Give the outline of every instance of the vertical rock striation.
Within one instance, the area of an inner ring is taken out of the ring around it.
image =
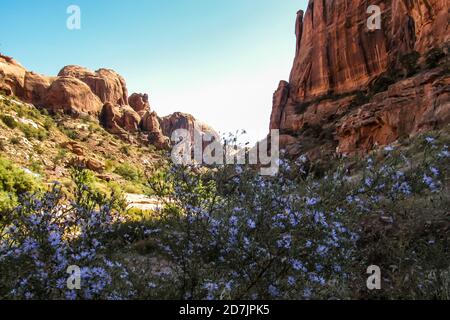
[[[442,125],[447,121],[447,117],[439,117],[429,110],[440,110],[440,116],[448,107],[448,66],[444,66],[450,40],[450,0],[332,0],[310,0],[307,10],[298,12],[296,26],[296,52],[289,82],[282,82],[274,95],[270,129],[279,129],[285,137],[281,141],[295,141],[300,145],[310,144],[308,148],[326,145],[343,153],[366,151],[375,145],[392,143],[402,135],[413,135],[419,131]],[[371,14],[366,12],[370,5],[378,5],[381,10],[381,30],[368,30],[367,21]],[[436,72],[431,72],[433,68],[426,64],[432,50],[439,50],[444,58],[434,67],[441,68]],[[387,122],[385,113],[405,114],[406,110],[414,111],[420,109],[415,117],[390,117]],[[366,114],[371,110],[371,121],[356,121],[357,115]],[[327,139],[310,142],[306,133],[311,133],[316,138],[321,135]],[[295,150],[302,150],[298,145]]]

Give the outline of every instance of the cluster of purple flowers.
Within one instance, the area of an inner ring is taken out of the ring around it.
[[[20,201],[20,205],[10,213],[0,229],[0,273],[7,275],[12,269],[17,270],[17,274],[13,277],[5,279],[4,285],[7,289],[1,295],[15,299],[36,299],[40,298],[71,299],[84,298],[82,299],[108,298],[111,293],[112,273],[123,272],[123,268],[105,259],[102,253],[103,245],[100,239],[104,239],[113,229],[114,224],[119,220],[116,212],[106,203],[98,203],[90,209],[78,201],[68,205],[63,202],[63,195],[58,185],[52,191],[41,195],[24,195]],[[79,266],[81,271],[80,276],[81,290],[70,289],[67,285],[69,275],[67,271],[69,266]]]

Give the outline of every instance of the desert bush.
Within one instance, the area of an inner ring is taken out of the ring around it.
[[[69,138],[73,140],[78,140],[80,138],[80,134],[76,130],[64,128],[62,128],[61,131]]]
[[[450,202],[448,187],[449,153],[447,136],[429,135],[409,144],[409,149],[402,150],[389,146],[363,159],[338,161],[320,176],[309,174],[309,160],[304,156],[290,160],[280,159],[280,173],[275,176],[262,176],[250,166],[230,166],[212,167],[163,165],[149,179],[148,184],[164,205],[162,209],[151,213],[135,210],[125,211],[114,190],[109,197],[90,188],[92,178],[87,170],[74,169],[71,176],[75,186],[72,197],[66,199],[58,186],[46,194],[22,197],[13,212],[2,216],[0,244],[0,296],[7,298],[28,299],[48,298],[109,299],[119,298],[132,299],[162,298],[201,299],[357,299],[365,298],[386,299],[449,299],[448,206]],[[366,267],[376,264],[382,269],[382,291],[370,292],[366,286]],[[67,265],[82,266],[82,290],[76,291],[66,289]],[[154,262],[168,266],[163,270],[156,270],[151,267]]]
[[[437,67],[442,60],[447,56],[442,48],[434,48],[430,50],[429,50],[426,55],[426,64],[428,68],[433,68]]]
[[[117,166],[114,170],[115,173],[121,176],[125,179],[129,181],[137,181],[141,178],[142,174],[138,168],[128,163],[118,164]]]
[[[126,298],[133,295],[132,285],[128,280],[128,271],[119,261],[111,261],[103,254],[108,237],[113,231],[115,223],[120,220],[119,212],[115,210],[114,197],[108,199],[93,192],[81,182],[86,178],[82,170],[75,170],[73,176],[76,186],[75,199],[68,204],[59,186],[55,185],[51,191],[41,195],[26,195],[20,201],[20,205],[6,215],[2,215],[3,225],[0,229],[0,272],[2,279],[0,286],[0,297],[12,299],[85,299],[106,298],[111,299]],[[67,268],[71,265],[80,266],[82,289],[78,291],[67,289]]]
[[[20,124],[19,127],[20,129],[24,134],[27,139],[36,139],[40,141],[44,140],[48,137],[48,133],[46,129],[42,128],[35,128],[29,125],[24,124]]]
[[[26,173],[21,169],[17,167],[8,160],[0,157],[0,210],[4,210],[10,208],[17,203],[18,197],[23,194],[30,192],[34,192],[40,189],[40,185],[38,181],[32,176]]]
[[[370,157],[366,160],[363,171],[353,178],[343,164],[319,179],[309,176],[304,177],[306,160],[303,156],[293,163],[282,160],[281,171],[277,177],[262,177],[248,168],[238,166],[232,169],[225,167],[206,172],[197,167],[175,167],[159,174],[149,183],[167,204],[161,212],[156,226],[157,234],[149,240],[173,266],[174,276],[169,285],[176,285],[177,298],[194,299],[248,299],[371,298],[443,298],[449,294],[439,281],[449,271],[448,234],[440,234],[438,230],[445,227],[446,215],[445,209],[437,210],[443,204],[444,182],[448,180],[449,156],[448,147],[430,137],[423,143],[424,158],[416,163],[390,146],[385,149],[382,162]],[[380,265],[385,272],[385,290],[371,295],[365,286],[365,271],[369,265]],[[426,232],[424,221],[429,219],[438,225]],[[373,229],[367,229],[371,221],[378,222]],[[410,213],[403,211],[408,207],[412,209]]]
[[[62,148],[58,148],[57,154],[53,157],[53,162],[55,167],[61,164],[66,160],[68,152],[67,149]]]
[[[13,129],[17,127],[18,125],[17,121],[12,116],[8,115],[2,115],[1,118],[2,122],[10,128]]]
[[[130,156],[131,150],[130,146],[126,145],[124,145],[120,147],[120,152],[127,156]]]
[[[410,77],[416,74],[420,69],[419,61],[420,55],[420,53],[416,51],[413,51],[409,53],[401,56],[400,58],[400,62],[402,65],[405,71],[405,75],[406,77]]]
[[[11,137],[9,141],[12,145],[19,145],[21,143],[21,139],[17,137]]]
[[[29,169],[35,174],[37,174],[42,176],[44,172],[43,164],[42,161],[33,159],[30,160]]]

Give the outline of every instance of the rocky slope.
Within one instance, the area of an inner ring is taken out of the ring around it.
[[[96,178],[99,187],[104,187],[111,181],[119,185],[127,192],[142,192],[142,185],[139,174],[150,170],[165,157],[152,146],[124,141],[102,128],[95,119],[89,117],[80,119],[64,115],[49,116],[46,111],[12,97],[8,97],[0,94],[0,157],[12,160],[14,164],[40,177],[41,181],[47,183],[58,181],[64,185],[68,184],[69,171],[72,164],[82,165],[91,171]]]
[[[138,141],[142,142],[146,141],[160,149],[168,148],[170,144],[170,138],[174,130],[182,128],[187,129],[192,133],[197,130],[203,134],[208,133],[218,136],[215,131],[188,114],[180,113],[161,118],[151,110],[148,95],[135,93],[128,97],[128,92],[125,80],[115,71],[108,69],[100,69],[94,72],[79,66],[66,66],[54,77],[44,76],[27,70],[12,58],[0,54],[0,90],[7,95],[13,95],[25,102],[47,110],[54,114],[63,113],[77,118],[85,116],[91,116],[98,119],[101,125],[111,133],[129,142]]]
[[[449,62],[450,38],[450,2],[446,0],[390,0],[386,1],[348,0],[310,0],[307,12],[299,11],[297,15],[296,32],[296,53],[289,81],[282,81],[274,95],[270,129],[281,129],[281,142],[292,155],[306,152],[315,157],[336,152],[343,154],[367,151],[379,145],[386,145],[404,137],[412,136],[422,131],[440,127],[450,121],[450,66]],[[372,31],[367,29],[367,7],[378,4],[381,9],[381,29]]]

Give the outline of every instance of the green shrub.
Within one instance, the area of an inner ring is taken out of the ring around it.
[[[35,128],[32,126],[24,124],[20,124],[19,128],[24,134],[27,139],[36,139],[40,141],[41,141],[45,140],[48,136],[48,131],[43,128]]]
[[[130,156],[131,150],[131,148],[129,146],[125,145],[120,147],[120,152],[127,156]]]
[[[34,173],[41,175],[43,175],[44,172],[42,162],[38,160],[32,160],[29,166],[29,169]]]
[[[388,73],[382,75],[377,79],[376,79],[370,88],[370,92],[374,94],[382,92],[388,90],[389,86],[393,84],[397,81],[396,77]]]
[[[9,128],[13,129],[17,127],[18,125],[18,123],[12,116],[8,115],[3,115],[2,114],[1,119]]]
[[[45,118],[43,126],[47,131],[49,131],[54,127],[54,123],[52,119],[47,117],[48,118]]]
[[[59,165],[60,164],[66,159],[68,151],[66,149],[60,148],[59,147],[57,155],[53,158],[53,162],[55,166]]]
[[[420,67],[418,63],[420,57],[420,53],[416,51],[411,52],[400,57],[400,62],[405,70],[406,74],[404,74],[408,77],[412,76],[417,73],[420,69]]]
[[[442,48],[434,48],[429,51],[428,52],[426,56],[426,64],[428,68],[433,68],[437,67],[442,59],[446,57],[446,55]]]
[[[302,299],[307,298],[328,299],[337,297],[341,299],[444,299],[448,298],[448,281],[444,281],[450,267],[449,234],[444,232],[450,198],[448,192],[449,158],[448,141],[441,142],[430,136],[420,146],[420,158],[410,159],[418,153],[404,154],[389,146],[377,156],[358,161],[358,171],[350,170],[344,161],[318,178],[311,175],[303,176],[305,160],[301,157],[296,161],[281,160],[279,174],[274,177],[262,177],[245,167],[220,167],[211,172],[192,167],[175,167],[151,178],[150,183],[162,200],[169,199],[154,227],[160,231],[139,246],[143,252],[160,250],[164,257],[171,262],[175,274],[169,285],[178,292],[177,297],[192,299]],[[380,266],[383,273],[383,291],[370,292],[365,285],[367,267],[374,264]]]
[[[4,299],[128,299],[137,294],[123,260],[118,260],[111,256],[107,249],[111,246],[116,225],[121,221],[120,212],[115,209],[114,199],[108,199],[90,190],[79,181],[76,181],[76,201],[67,202],[59,185],[55,185],[52,190],[44,194],[27,196],[20,199],[20,204],[7,215],[0,215],[4,227],[0,227],[0,271],[1,277],[0,296]],[[81,269],[81,290],[72,290],[66,285],[68,266],[79,265]],[[0,199],[4,196],[0,192]]]
[[[10,140],[9,140],[12,145],[19,145],[21,143],[21,139],[17,137],[11,137]]]
[[[120,164],[115,168],[114,172],[119,175],[121,176],[125,179],[129,181],[139,181],[142,176],[142,174],[138,168],[128,163],[122,163],[124,164]]]
[[[41,186],[37,179],[31,175],[26,173],[21,169],[17,167],[8,160],[0,157],[0,191],[1,195],[0,209],[3,210],[7,208],[11,208],[12,205],[16,203],[18,196],[25,193],[32,193],[37,191],[41,189]]]
[[[64,128],[63,130],[62,128],[62,132],[69,138],[73,140],[75,140],[79,139],[80,135],[79,134],[76,130],[68,129]]]

